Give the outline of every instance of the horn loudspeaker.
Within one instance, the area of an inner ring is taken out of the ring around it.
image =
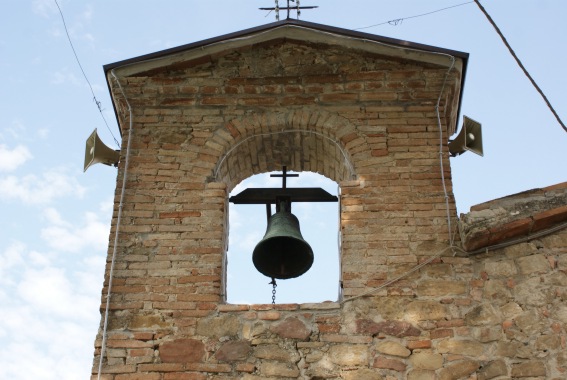
[[[483,156],[482,134],[481,125],[479,122],[464,116],[463,122],[463,126],[460,132],[454,140],[450,140],[448,145],[451,156],[455,157],[463,153],[468,150],[481,156]]]
[[[85,152],[84,171],[85,171],[91,166],[98,163],[102,163],[106,165],[110,165],[117,166],[120,156],[120,151],[114,150],[104,144],[99,137],[97,133],[97,129],[95,129],[87,139]]]

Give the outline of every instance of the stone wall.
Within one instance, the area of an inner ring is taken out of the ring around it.
[[[104,379],[255,379],[278,378],[327,379],[499,379],[507,378],[563,379],[567,370],[566,339],[567,313],[567,261],[566,256],[567,236],[565,232],[473,258],[441,257],[406,280],[392,285],[383,295],[317,304],[253,305],[218,305],[214,310],[203,312],[149,310],[131,317],[124,329],[112,329],[109,341],[109,362]],[[181,328],[180,315],[197,315],[190,327]]]
[[[170,59],[162,66],[136,69],[136,65],[116,70],[109,78],[126,148],[130,122],[133,127],[121,226],[116,226],[121,186],[125,173],[125,156],[121,159],[102,304],[105,311],[115,231],[119,228],[102,379],[110,380],[254,379],[279,378],[330,379],[441,379],[515,377],[560,378],[565,368],[564,358],[565,310],[561,303],[566,269],[561,257],[565,233],[481,257],[457,257],[449,248],[449,229],[442,176],[446,178],[448,214],[456,220],[451,188],[447,145],[443,145],[440,165],[439,142],[454,125],[461,80],[459,65],[424,63],[423,54],[408,50],[391,57],[391,48],[364,43],[337,44],[336,39],[313,32],[330,43],[264,37],[264,42],[235,48],[229,42],[213,52],[204,47],[188,59]],[[232,305],[225,303],[224,275],[227,235],[227,194],[237,183],[253,174],[281,169],[286,164],[290,170],[319,172],[340,184],[341,259],[343,299],[318,304]],[[102,345],[102,326],[96,341],[93,374],[97,372]]]

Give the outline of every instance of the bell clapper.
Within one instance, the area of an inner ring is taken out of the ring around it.
[[[269,284],[273,285],[272,292],[272,304],[275,304],[276,294],[276,290],[277,284],[275,278],[272,277],[272,281]]]

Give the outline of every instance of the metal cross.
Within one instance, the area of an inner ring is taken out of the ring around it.
[[[284,166],[282,168],[282,174],[270,174],[270,177],[281,177],[282,179],[282,189],[286,189],[286,179],[289,177],[297,177],[300,175],[298,174],[288,174],[287,172],[287,168],[288,167]]]

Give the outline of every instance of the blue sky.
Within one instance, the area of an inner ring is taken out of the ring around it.
[[[0,104],[0,313],[3,322],[0,328],[0,379],[83,379],[89,377],[93,352],[93,343],[100,319],[99,307],[113,196],[116,183],[116,169],[97,164],[83,174],[84,142],[95,127],[107,145],[115,146],[71,50],[54,0],[6,0],[0,27],[0,65],[2,78]],[[471,205],[517,192],[566,181],[567,136],[519,68],[474,2],[419,18],[410,17],[466,2],[457,0],[325,0],[304,0],[301,5],[319,5],[320,9],[303,12],[301,19],[354,30],[391,20],[405,20],[368,29],[364,32],[471,53],[461,112],[483,124],[484,158],[468,153],[451,160],[458,210],[465,213]],[[226,0],[188,1],[84,1],[60,0],[72,41],[111,130],[117,138],[118,131],[102,68],[104,64],[272,22],[275,16],[256,9],[273,5],[271,0],[240,1]],[[560,0],[483,0],[485,6],[560,115],[567,120],[565,54],[567,2]],[[247,252],[264,234],[263,227],[259,231],[242,230],[239,241],[231,245]],[[245,222],[244,212],[233,211],[231,237]],[[302,227],[321,222],[313,218],[316,212],[301,214]],[[317,283],[318,287],[332,290],[318,300],[333,298],[334,286]],[[235,296],[235,302],[246,302],[245,295]],[[325,277],[335,269],[324,267]],[[285,297],[284,285],[277,289]],[[336,228],[325,224],[321,229]]]

